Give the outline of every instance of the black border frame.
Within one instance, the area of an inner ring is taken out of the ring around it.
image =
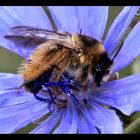
[[[133,6],[140,5],[140,0],[1,0],[0,3],[1,6],[5,5],[10,6],[21,6],[19,5],[26,6],[43,6],[47,5],[58,6],[56,5],[61,6],[59,5],[64,6],[71,5],[71,6],[73,5],[78,6],[76,5],[87,6],[92,6],[90,5],[101,6],[107,5],[110,6],[127,6],[125,5],[130,6],[128,5]]]

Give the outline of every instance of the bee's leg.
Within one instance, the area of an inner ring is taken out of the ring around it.
[[[37,100],[47,103],[49,103],[49,99],[47,99],[37,96],[37,94],[42,87],[42,83],[43,85],[42,81],[35,81],[32,91],[32,92]]]
[[[20,85],[20,88],[19,86],[16,92],[19,94],[20,89],[24,86],[24,83]]]

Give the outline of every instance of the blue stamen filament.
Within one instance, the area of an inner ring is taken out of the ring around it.
[[[48,106],[51,114],[53,114],[53,110],[51,110],[51,105],[52,103],[56,104],[56,102],[54,101],[56,98],[57,97],[53,97],[52,94],[51,90],[49,88],[47,89],[51,99],[49,102]]]
[[[79,105],[79,102],[72,92],[71,93],[70,86],[75,87],[79,89],[80,89],[80,85],[78,85],[75,81],[70,78],[68,78],[66,74],[65,76],[63,75],[60,81],[56,82],[50,82],[48,78],[47,82],[44,83],[42,79],[42,81],[37,81],[35,84],[32,92],[34,93],[35,98],[39,100],[40,101],[44,101],[42,102],[48,103],[48,107],[50,111],[51,114],[53,114],[53,109],[52,111],[51,106],[52,102],[54,104],[58,104],[54,101],[58,98],[55,96],[54,96],[51,90],[52,87],[56,87],[60,89],[62,92],[63,93],[69,96],[71,100],[76,104],[74,105]],[[42,87],[43,86],[47,89],[47,93],[50,95],[50,99],[47,99],[37,96],[38,90],[36,90]]]
[[[47,88],[50,87],[58,87],[65,93],[69,95],[72,100],[73,100],[76,105],[80,104],[79,103],[77,99],[76,98],[73,93],[71,93],[69,86],[70,83],[71,85],[71,81],[61,81],[57,82],[48,82],[43,85]]]

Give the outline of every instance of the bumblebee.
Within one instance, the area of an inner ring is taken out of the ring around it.
[[[66,72],[70,77],[73,77],[76,82],[86,87],[88,83],[88,79],[89,75],[92,75],[94,82],[97,87],[101,86],[104,81],[105,77],[107,77],[111,72],[111,68],[113,64],[113,60],[116,56],[112,59],[110,59],[102,43],[97,40],[96,39],[81,33],[75,33],[71,34],[67,32],[56,32],[44,29],[37,28],[24,26],[16,26],[11,28],[8,32],[5,37],[7,39],[19,41],[17,40],[22,39],[26,46],[25,42],[29,41],[34,42],[36,48],[27,60],[22,64],[20,68],[19,73],[23,78],[24,82],[23,84],[25,88],[31,92],[36,94],[42,89],[42,85],[47,81],[54,82],[58,82]]]

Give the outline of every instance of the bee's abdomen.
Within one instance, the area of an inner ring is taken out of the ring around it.
[[[20,73],[23,78],[25,82],[28,82],[36,79],[49,69],[49,68],[57,62],[61,56],[61,55],[65,54],[65,50],[60,48],[60,50],[56,44],[49,43],[45,43],[43,44],[36,49],[31,55],[29,59],[31,60],[29,61],[25,61],[27,62],[23,63],[19,70],[19,75]],[[51,49],[52,47],[52,51]]]
[[[49,70],[45,72],[37,78],[34,80],[27,82],[24,83],[25,88],[31,92],[36,94],[42,89],[42,85],[46,82],[48,82],[51,76],[53,69],[49,69]]]

